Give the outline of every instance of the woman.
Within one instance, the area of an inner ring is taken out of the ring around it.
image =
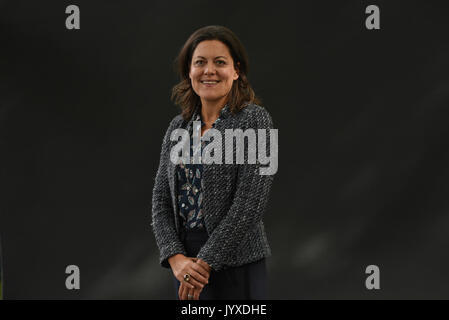
[[[259,173],[260,163],[231,164],[218,161],[211,164],[188,161],[173,163],[171,151],[178,141],[172,141],[175,129],[183,129],[189,133],[188,150],[192,159],[204,155],[203,151],[217,136],[208,136],[208,131],[225,134],[225,129],[255,129],[269,129],[273,127],[269,113],[262,107],[247,79],[248,61],[244,48],[234,33],[223,26],[208,26],[195,31],[185,43],[176,60],[178,71],[182,81],[173,88],[172,100],[181,107],[182,113],[172,120],[163,140],[161,155],[153,192],[152,219],[153,230],[160,253],[160,263],[173,271],[179,299],[266,299],[266,273],[265,258],[271,255],[262,220],[274,175],[263,175]],[[201,150],[195,142],[195,131],[201,138]],[[230,153],[236,155],[235,147]],[[268,137],[267,148],[271,141]],[[244,155],[249,156],[246,149]]]

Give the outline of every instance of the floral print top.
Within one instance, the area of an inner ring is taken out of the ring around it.
[[[177,175],[178,197],[178,203],[179,213],[182,223],[185,228],[190,230],[195,229],[204,229],[203,207],[202,206],[204,185],[202,177],[203,173],[203,164],[193,164],[191,160],[189,165],[181,163],[176,166]],[[190,132],[190,151],[191,159],[192,161],[195,153],[201,151],[199,150],[195,150],[193,143],[193,127]],[[205,124],[202,120],[199,111],[194,117],[193,121],[201,121],[201,128]],[[201,150],[209,143],[201,139]],[[219,117],[211,127],[215,127],[215,125],[220,119]]]

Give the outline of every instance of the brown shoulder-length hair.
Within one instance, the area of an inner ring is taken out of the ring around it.
[[[172,88],[171,100],[182,108],[182,115],[185,120],[190,119],[197,105],[201,103],[199,96],[193,90],[189,76],[190,69],[193,53],[199,43],[206,40],[219,40],[227,46],[239,75],[238,79],[235,80],[229,93],[227,103],[232,113],[236,113],[245,107],[249,103],[261,104],[261,100],[257,97],[248,80],[247,76],[249,68],[248,56],[242,44],[235,34],[229,29],[223,26],[211,25],[196,30],[188,39],[180,51],[174,62],[175,70],[180,77],[181,81]]]

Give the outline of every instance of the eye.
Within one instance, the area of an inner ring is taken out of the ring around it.
[[[226,64],[226,62],[222,60],[218,60],[217,62],[218,64],[222,64],[222,65]]]
[[[194,64],[199,65],[203,63],[203,60],[198,60],[194,62],[196,63]]]

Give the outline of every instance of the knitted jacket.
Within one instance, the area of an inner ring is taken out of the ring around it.
[[[203,208],[204,222],[209,238],[197,256],[209,264],[212,269],[218,271],[231,267],[239,266],[256,261],[262,258],[272,256],[262,221],[274,175],[263,175],[259,174],[260,163],[247,164],[247,147],[245,147],[245,164],[225,164],[225,151],[223,146],[223,159],[222,164],[204,164],[203,175],[204,189]],[[152,202],[152,227],[160,254],[160,262],[163,267],[169,268],[168,258],[176,254],[182,254],[187,255],[184,246],[179,237],[181,227],[176,190],[176,184],[175,165],[170,159],[171,148],[179,142],[170,140],[171,132],[178,128],[189,129],[192,125],[194,116],[199,110],[198,106],[191,120],[185,121],[180,114],[172,120],[163,139],[159,165],[155,179]],[[249,104],[236,114],[232,114],[227,106],[221,109],[220,120],[215,127],[225,138],[225,129],[240,129],[244,131],[249,128],[258,129],[269,129],[273,128],[271,117],[264,107],[253,104]],[[269,130],[265,130],[267,153],[269,153],[270,139]],[[234,160],[236,148],[234,143]]]

